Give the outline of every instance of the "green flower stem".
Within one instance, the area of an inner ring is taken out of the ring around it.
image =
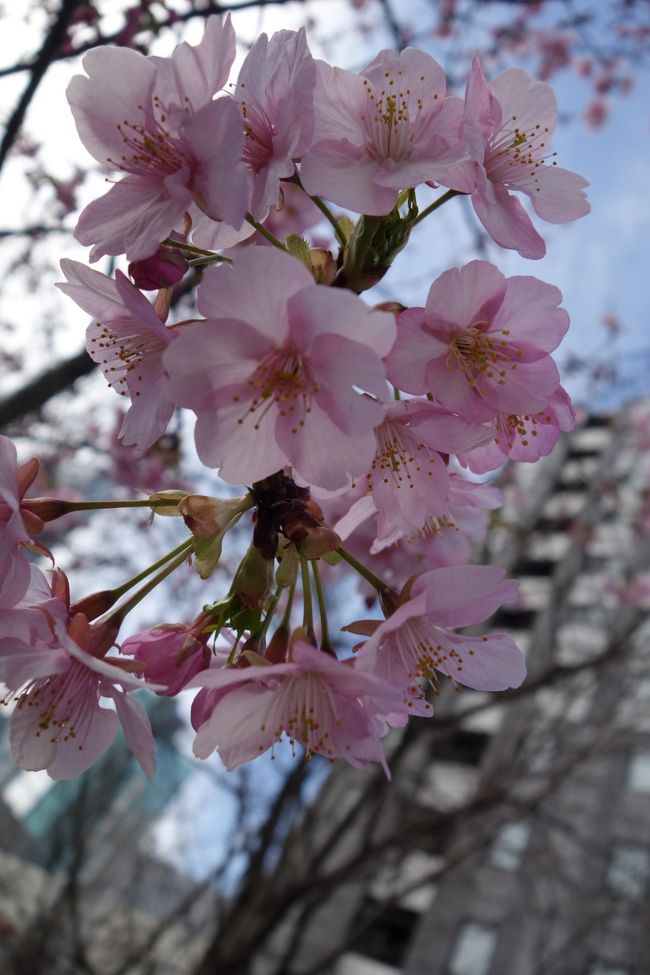
[[[277,248],[287,253],[286,247],[269,231],[249,213],[246,213],[246,221],[252,226],[270,243]]]
[[[191,536],[190,538],[186,539],[177,547],[165,555],[159,560],[120,586],[112,590],[116,600],[129,590],[169,561],[176,556],[186,552],[191,548],[194,540]]]
[[[327,205],[317,196],[311,196],[310,198],[325,217],[331,225],[334,231],[341,248],[345,248],[347,241],[346,237],[339,223]]]
[[[183,241],[177,241],[168,237],[162,242],[164,246],[177,249],[198,255],[207,256],[215,256],[215,252],[197,246]]]
[[[194,258],[188,261],[189,267],[205,267],[217,263],[224,263],[232,265],[234,263],[232,259],[218,254],[214,254],[210,255],[206,255]]]
[[[464,195],[458,191],[450,189],[418,214],[411,224],[411,228],[415,226],[437,209],[449,200],[458,195]]]
[[[345,273],[351,280],[363,272],[366,259],[374,237],[381,223],[382,217],[362,215],[357,222],[347,243],[344,264]]]
[[[287,601],[281,622],[280,623],[278,629],[286,628],[288,631],[290,624],[291,613],[295,594],[295,583],[289,589]]]
[[[278,587],[269,602],[269,604],[259,635],[260,641],[265,639],[267,633],[282,593],[282,589]]]
[[[332,652],[333,648],[331,644],[324,593],[318,565],[318,560],[313,560],[311,564],[313,573],[319,609],[321,629],[321,641],[320,645],[322,650]]]
[[[336,550],[339,555],[380,594],[388,591],[389,587],[378,577],[342,547]]]
[[[148,583],[135,593],[124,603],[115,610],[111,615],[119,617],[120,621],[144,598],[177,568],[184,563],[193,546],[194,539],[192,538],[187,540],[181,552],[160,572],[151,579]]]
[[[313,625],[313,601],[309,573],[308,560],[301,556],[300,559],[301,575],[303,592],[303,626],[306,632],[308,639],[315,643],[315,635]]]

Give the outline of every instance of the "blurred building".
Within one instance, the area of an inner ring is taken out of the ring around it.
[[[322,972],[340,975],[646,975],[650,970],[649,886],[650,880],[650,633],[644,607],[650,605],[650,577],[642,574],[649,563],[650,495],[650,411],[636,407],[616,416],[595,416],[559,443],[552,455],[534,465],[515,464],[504,472],[506,501],[485,553],[487,561],[504,565],[521,583],[521,601],[498,612],[489,627],[511,632],[528,657],[529,676],[522,692],[488,696],[469,691],[441,693],[433,722],[423,722],[401,757],[391,788],[393,797],[374,819],[385,817],[387,838],[402,817],[405,830],[431,816],[414,849],[386,841],[386,858],[350,877],[309,916],[289,965],[277,964],[292,936],[288,930],[276,938],[268,960],[257,964],[257,975]],[[359,775],[344,768],[323,798],[319,816],[345,816]],[[366,820],[363,835],[347,843],[366,843],[374,824]],[[330,948],[338,943],[345,949],[336,960]]]
[[[202,944],[197,934],[212,910],[205,889],[158,859],[150,841],[150,828],[174,798],[192,768],[190,762],[179,754],[172,739],[178,724],[174,704],[168,698],[143,697],[157,742],[158,774],[149,784],[121,736],[90,770],[76,779],[54,782],[44,773],[23,772],[15,767],[8,750],[6,728],[0,738],[0,967],[2,975],[74,975],[78,972],[153,972],[170,975],[188,971],[192,960],[201,956]]]

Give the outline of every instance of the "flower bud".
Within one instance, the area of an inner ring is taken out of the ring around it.
[[[143,290],[156,290],[173,286],[180,281],[189,268],[188,262],[177,250],[161,246],[152,256],[129,264],[128,272],[136,287]]]
[[[117,601],[119,597],[119,591],[113,590],[103,590],[91,594],[74,603],[70,608],[71,614],[81,613],[90,621],[94,620],[109,610]]]
[[[251,545],[242,560],[236,573],[233,584],[233,592],[240,598],[242,606],[249,608],[260,607],[271,591],[273,583],[273,561],[266,558],[255,546]]]
[[[373,305],[371,309],[373,311],[381,311],[391,313],[396,315],[406,310],[406,306],[396,301],[389,300]]]
[[[197,540],[202,541],[213,539],[218,535],[225,533],[253,503],[251,496],[248,494],[237,498],[227,499],[219,499],[201,495],[185,495],[178,505],[178,509],[187,526]]]
[[[311,267],[314,278],[317,284],[328,285],[332,285],[338,269],[337,264],[330,251],[323,248],[312,248],[309,252]]]

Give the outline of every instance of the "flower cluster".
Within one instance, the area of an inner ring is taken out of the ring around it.
[[[446,271],[431,284],[424,306],[369,305],[359,296],[382,278],[420,222],[457,195],[469,195],[478,219],[496,243],[531,259],[543,256],[546,246],[516,194],[522,192],[542,219],[561,224],[588,212],[582,177],[556,166],[548,147],[557,115],[553,91],[516,68],[488,82],[475,58],[464,99],[447,92],[443,68],[423,50],[382,51],[359,75],[313,59],[303,31],[260,36],[228,89],[236,38],[229,18],[210,17],[199,45],[180,44],[169,59],[108,46],[89,51],[67,93],[81,140],[96,160],[120,178],[81,213],[75,234],[96,261],[104,255],[125,256],[129,271],[108,275],[64,259],[61,289],[92,317],[86,346],[111,387],[130,402],[119,437],[144,450],[160,439],[176,409],[195,413],[195,443],[202,463],[245,492],[227,501],[183,491],[159,491],[146,498],[105,502],[105,507],[143,507],[184,520],[189,535],[176,549],[123,585],[70,603],[67,579],[55,568],[48,577],[25,553],[53,556],[34,539],[46,521],[104,503],[25,497],[39,467],[35,459],[19,465],[14,444],[0,437],[0,676],[14,705],[9,734],[16,763],[63,779],[84,771],[110,745],[119,722],[145,773],[153,774],[156,754],[146,712],[129,694],[138,687],[169,696],[198,687],[192,710],[197,757],[217,751],[228,769],[254,758],[285,738],[313,753],[361,767],[377,761],[389,772],[380,739],[414,715],[429,716],[441,679],[489,692],[519,686],[526,674],[522,655],[508,634],[467,632],[516,597],[516,585],[497,567],[467,564],[501,498],[496,488],[462,473],[487,474],[507,460],[536,461],[575,420],[551,354],[569,328],[558,289],[531,276],[507,277],[483,259]],[[251,542],[225,596],[212,593],[191,623],[167,622],[116,642],[129,610],[173,572],[196,570],[209,587],[227,532],[249,523]],[[333,572],[352,569],[372,591],[385,619],[357,620],[344,628],[364,638],[350,657],[335,645],[327,619],[327,584]],[[189,291],[197,275],[196,317],[173,320],[174,287]],[[415,191],[423,184],[446,189],[422,210]],[[318,223],[321,238],[300,236]]]

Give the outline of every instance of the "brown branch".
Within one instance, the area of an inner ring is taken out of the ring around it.
[[[51,398],[96,368],[95,364],[84,350],[54,366],[46,371],[0,403],[0,429],[39,409]]]
[[[27,68],[31,73],[31,77],[18,102],[8,120],[0,147],[0,170],[4,164],[5,160],[19,133],[29,106],[48,68],[57,59],[57,54],[66,38],[68,27],[81,0],[63,0],[59,12],[44,40],[42,46],[35,59]]]
[[[222,14],[259,7],[276,6],[282,6],[291,3],[304,3],[306,0],[245,0],[239,3],[220,3],[213,0],[204,5],[200,10],[190,10],[178,14],[174,13],[167,18],[156,21],[145,29],[156,36],[160,30],[182,23],[186,23],[198,17],[205,18],[212,14]],[[71,59],[85,53],[95,47],[110,44],[118,44],[124,32],[124,28],[105,36],[99,35],[73,49],[58,52],[48,62]],[[25,71],[32,71],[36,68],[40,55],[37,59],[26,63],[20,62],[12,66],[0,69],[0,78]],[[74,0],[77,4],[81,0]]]

